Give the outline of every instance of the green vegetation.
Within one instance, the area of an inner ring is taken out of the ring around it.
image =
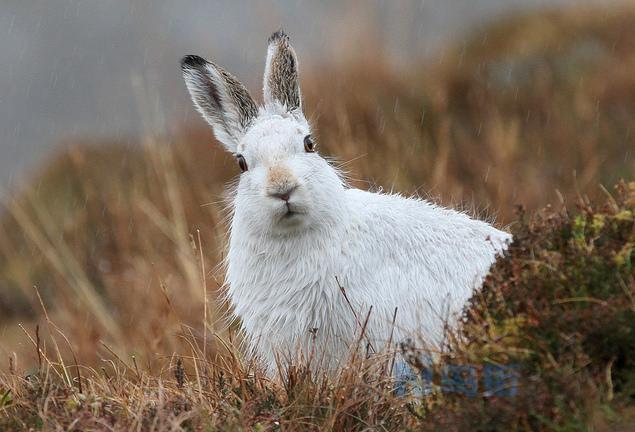
[[[514,397],[470,398],[444,395],[439,404],[425,410],[425,419],[439,430],[468,430],[470,425],[483,425],[485,429],[500,430],[505,423],[512,430],[593,430],[593,428],[613,430],[625,407],[632,428],[635,397],[635,274],[633,267],[635,256],[635,183],[621,184],[603,206],[580,202],[576,209],[559,211],[544,210],[531,217],[521,211],[514,231],[515,239],[506,258],[498,261],[480,292],[475,295],[466,311],[463,331],[452,342],[445,361],[451,363],[485,365],[516,365],[518,374],[517,393]]]

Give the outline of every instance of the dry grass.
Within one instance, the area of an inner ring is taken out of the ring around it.
[[[287,429],[398,429],[422,427],[421,412],[393,395],[376,359],[356,359],[346,373],[332,382],[295,372],[276,384],[268,381],[232,347],[239,336],[225,326],[226,305],[216,303],[223,275],[218,265],[223,255],[224,219],[223,185],[238,173],[233,160],[211,141],[209,130],[192,125],[169,133],[150,121],[144,142],[77,142],[44,168],[33,182],[14,195],[0,229],[0,311],[4,328],[0,345],[0,412],[5,428],[24,426],[71,429],[136,430],[246,428]],[[383,56],[356,58],[344,66],[326,66],[312,76],[309,70],[302,76],[307,105],[316,127],[322,153],[337,156],[357,186],[390,189],[436,197],[489,218],[494,214],[501,225],[515,221],[514,206],[522,203],[530,212],[551,203],[572,202],[584,194],[595,200],[604,194],[600,185],[612,185],[620,178],[632,178],[635,116],[635,10],[621,9],[613,11],[572,10],[510,19],[472,36],[469,42],[446,51],[437,66],[397,71],[390,67]],[[42,302],[50,314],[44,316]]]

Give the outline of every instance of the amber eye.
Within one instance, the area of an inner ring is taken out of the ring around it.
[[[236,157],[240,168],[242,172],[244,172],[248,170],[247,162],[246,161],[243,155],[237,155]]]
[[[315,143],[311,135],[307,135],[304,139],[304,147],[306,152],[315,152]]]

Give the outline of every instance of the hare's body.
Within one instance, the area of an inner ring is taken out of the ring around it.
[[[284,33],[276,33],[270,38],[264,80],[264,107],[258,109],[245,88],[232,76],[214,64],[195,56],[184,57],[182,65],[185,79],[195,105],[212,126],[217,137],[237,158],[242,171],[235,195],[227,267],[228,298],[241,321],[251,348],[265,360],[270,370],[274,371],[276,362],[299,354],[314,357],[323,365],[333,367],[346,356],[352,343],[360,336],[362,323],[368,318],[364,331],[364,342],[378,351],[390,340],[398,342],[408,338],[421,339],[438,345],[446,322],[455,319],[465,302],[487,273],[497,254],[504,250],[510,238],[508,234],[458,212],[438,207],[423,200],[348,188],[335,168],[316,153],[309,125],[302,112],[296,57]]]
[[[445,322],[450,323],[488,271],[497,253],[504,250],[510,235],[455,211],[441,208],[417,199],[406,199],[401,196],[371,193],[355,189],[341,189],[341,218],[331,226],[304,232],[300,235],[261,237],[239,218],[233,220],[228,261],[229,296],[252,344],[253,350],[263,356],[269,365],[275,365],[276,354],[283,358],[300,350],[306,356],[326,354],[322,364],[336,365],[339,360],[345,360],[351,344],[361,333],[360,325],[368,318],[365,334],[375,349],[384,348],[393,333],[393,341],[422,338],[434,346],[439,344]],[[395,308],[397,313],[393,328]]]

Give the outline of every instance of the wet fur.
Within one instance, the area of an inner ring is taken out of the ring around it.
[[[404,197],[398,194],[373,193],[348,187],[337,169],[317,153],[305,153],[302,139],[312,131],[302,112],[296,57],[286,35],[279,32],[270,37],[264,77],[264,106],[255,111],[255,104],[242,84],[213,64],[192,55],[183,60],[183,74],[194,103],[211,125],[217,137],[230,152],[243,155],[250,169],[240,176],[234,197],[226,267],[227,296],[242,324],[250,350],[262,358],[271,372],[275,370],[277,360],[317,354],[324,366],[334,368],[347,357],[350,345],[359,335],[361,323],[368,317],[365,333],[367,344],[380,351],[388,342],[421,337],[434,348],[440,344],[446,322],[453,323],[475,287],[479,286],[497,255],[506,249],[510,235],[463,213],[440,207],[421,199]],[[272,195],[292,189],[291,199],[286,204]]]

